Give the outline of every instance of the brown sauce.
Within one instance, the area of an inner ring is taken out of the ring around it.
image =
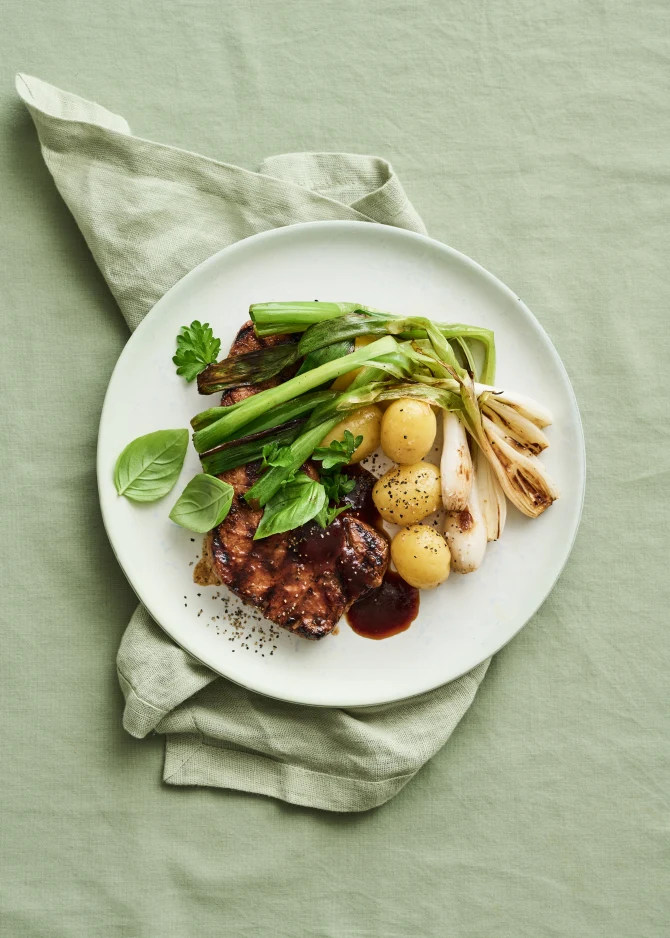
[[[342,562],[339,566],[339,575],[346,590],[351,594],[358,594],[365,589],[367,582],[367,575],[363,566],[357,562],[348,543],[344,526],[339,516],[324,530],[315,525],[309,527],[307,536],[293,545],[293,552],[298,559],[315,567],[329,566],[335,558],[342,558]]]
[[[409,585],[395,572],[387,571],[381,586],[369,592],[350,607],[346,615],[348,623],[355,632],[363,637],[378,640],[390,637],[408,629],[419,613],[419,590]]]
[[[351,513],[361,521],[383,533],[382,519],[377,510],[372,497],[372,489],[376,479],[371,477],[357,465],[353,465],[346,468],[346,474],[358,481],[356,487],[344,498],[344,502],[351,506]]]

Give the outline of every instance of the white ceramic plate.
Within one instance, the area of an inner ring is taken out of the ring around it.
[[[546,598],[568,558],[579,524],[584,488],[584,444],[578,408],[565,370],[547,334],[516,295],[472,260],[435,241],[397,228],[352,222],[317,222],[272,230],[233,245],[206,261],[173,287],[149,313],[126,346],[112,375],[101,416],[98,452],[99,491],[105,526],[117,557],[138,597],[169,635],[195,657],[229,679],[272,697],[311,705],[360,706],[380,704],[420,694],[460,676],[498,650],[518,632]],[[454,574],[439,589],[422,592],[419,616],[407,631],[379,642],[357,636],[343,620],[337,634],[313,643],[274,628],[239,603],[225,588],[197,587],[191,579],[202,540],[168,521],[169,511],[188,480],[200,467],[191,446],[178,485],[164,500],[140,506],[116,495],[111,475],[118,454],[131,439],[157,429],[187,427],[192,416],[213,402],[177,376],[171,360],[179,328],[195,319],[209,322],[227,350],[253,301],[316,299],[355,301],[397,313],[482,325],[495,331],[498,361],[497,383],[534,396],[553,411],[554,425],[547,430],[552,444],[542,457],[563,496],[537,520],[529,521],[510,508],[503,538],[489,547],[481,569],[465,577]]]

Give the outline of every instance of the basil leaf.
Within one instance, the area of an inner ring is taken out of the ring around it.
[[[263,447],[262,454],[262,468],[271,467],[292,468],[293,459],[290,446],[282,446],[275,442],[272,442]]]
[[[262,517],[254,536],[254,540],[295,529],[315,518],[327,504],[328,499],[324,488],[320,482],[310,479],[305,473],[299,473],[294,479],[283,486],[267,503]]]
[[[156,431],[137,438],[125,447],[117,461],[114,473],[114,481],[118,494],[138,502],[153,502],[163,497],[172,489],[178,478],[182,468],[188,444],[189,434],[186,429]]]
[[[326,505],[315,517],[315,521],[323,528],[328,527],[332,522],[337,517],[343,512],[347,510],[352,506],[346,505],[339,507]]]
[[[201,474],[196,476],[188,483],[169,515],[171,520],[182,527],[199,534],[204,534],[218,526],[229,513],[234,493],[233,486],[213,476],[206,474]]]

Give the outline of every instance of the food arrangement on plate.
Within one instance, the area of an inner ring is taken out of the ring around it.
[[[168,515],[175,523],[205,537],[199,583],[225,586],[278,625],[306,638],[319,639],[333,632],[344,613],[358,634],[381,638],[406,628],[419,611],[419,590],[440,587],[453,571],[469,575],[481,565],[488,541],[497,540],[504,530],[507,500],[529,518],[537,518],[559,495],[538,456],[549,443],[544,430],[552,416],[539,402],[495,385],[495,343],[492,331],[468,325],[439,323],[424,317],[403,317],[354,303],[311,302],[254,303],[226,358],[219,360],[220,344],[208,324],[193,323],[181,330],[174,359],[178,374],[197,383],[201,394],[223,393],[221,402],[192,418],[193,442],[204,470],[190,481]],[[170,492],[181,471],[190,438],[187,429],[157,431],[132,441],[119,456],[114,473],[117,492],[135,501],[155,501]],[[391,464],[379,478],[361,463],[375,469],[381,453]],[[441,435],[438,466],[429,460]]]

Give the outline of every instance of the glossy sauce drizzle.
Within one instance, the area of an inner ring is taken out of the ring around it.
[[[419,612],[419,590],[409,585],[395,572],[387,571],[380,587],[371,591],[352,605],[346,615],[348,623],[355,632],[364,637],[377,640],[387,638],[407,630]]]

